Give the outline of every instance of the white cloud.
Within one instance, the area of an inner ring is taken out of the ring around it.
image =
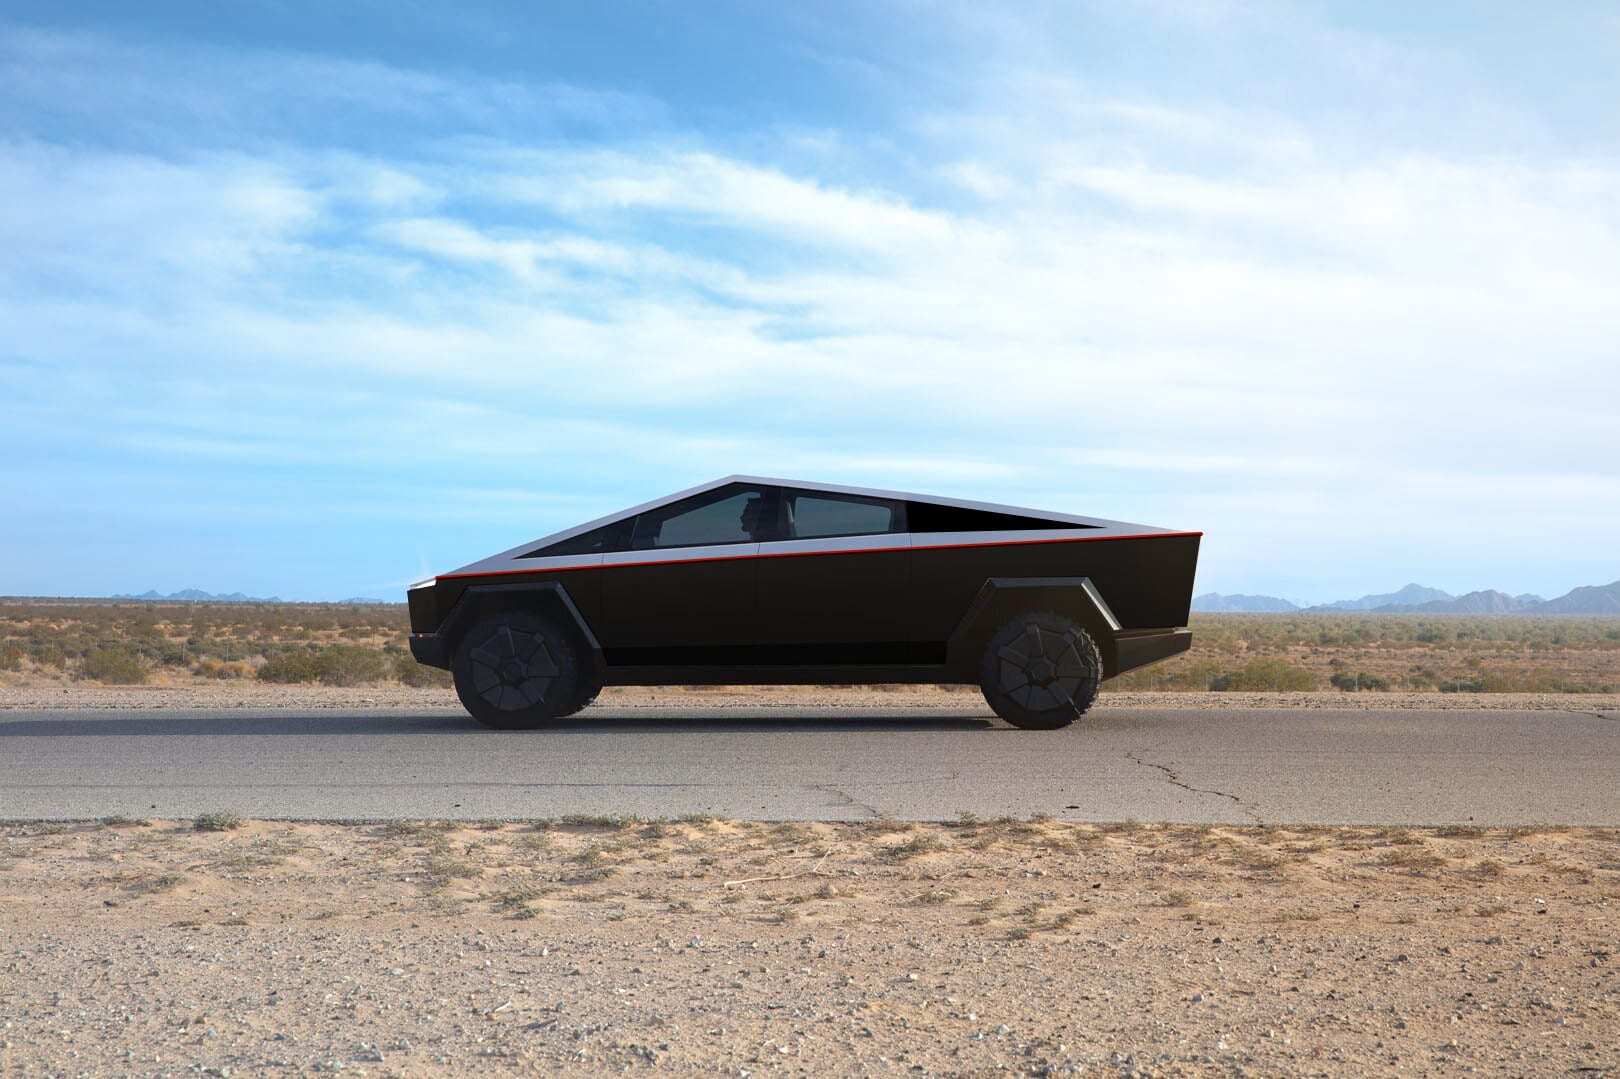
[[[336,153],[278,138],[233,150],[96,149],[17,139],[0,146],[0,202],[30,209],[0,221],[0,311],[11,353],[61,373],[61,394],[30,381],[29,408],[72,430],[87,399],[121,431],[88,435],[144,454],[359,468],[446,454],[491,490],[518,489],[560,464],[601,484],[627,470],[652,483],[744,470],[942,489],[1211,530],[1215,588],[1253,591],[1269,568],[1323,580],[1358,570],[1312,568],[1313,548],[1353,555],[1348,535],[1453,532],[1504,514],[1619,530],[1616,340],[1620,340],[1620,162],[1593,158],[1429,153],[1409,146],[1347,148],[1264,113],[1170,106],[1031,77],[1042,93],[1000,124],[1001,97],[973,116],[923,118],[925,130],[1026,133],[953,143],[912,176],[828,179],[684,134],[585,147],[496,135]],[[505,89],[354,64],[322,84],[300,58],[257,58],[245,86],[333,86],[334,100],[409,99],[399,108],[473,115]],[[61,41],[9,65],[37,92],[65,87],[38,62]],[[299,405],[298,395],[364,395],[348,413]],[[200,415],[182,387],[212,380],[228,391]],[[189,83],[165,74],[151,93],[183,97]],[[1049,138],[1027,138],[1050,115]],[[119,52],[95,42],[98,63]]]
[[[706,152],[672,151],[653,144],[641,152],[603,151],[547,153],[519,152],[490,159],[506,172],[500,187],[512,197],[579,215],[632,211],[687,217],[704,224],[788,237],[798,243],[840,250],[890,252],[942,245],[954,239],[951,219],[921,210],[888,193],[850,191]]]

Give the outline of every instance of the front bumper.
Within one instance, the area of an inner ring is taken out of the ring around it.
[[[1169,629],[1127,630],[1116,635],[1115,642],[1117,660],[1116,675],[1162,660],[1176,654],[1187,651],[1191,645],[1192,637],[1190,629],[1182,627]]]
[[[418,634],[412,633],[409,638],[409,648],[414,659],[420,664],[441,669],[450,670],[451,664],[447,642],[439,635],[430,633]]]

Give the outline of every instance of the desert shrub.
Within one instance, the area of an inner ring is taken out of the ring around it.
[[[0,651],[0,670],[13,671],[20,669],[24,653],[22,648],[17,642],[8,642]]]
[[[315,661],[318,678],[324,684],[336,686],[350,686],[389,678],[394,672],[386,657],[378,649],[356,645],[335,645],[320,652]]]
[[[85,655],[80,666],[80,677],[108,684],[139,684],[146,682],[148,671],[145,662],[138,656],[119,646],[106,646],[94,649]]]
[[[1419,665],[1414,665],[1404,679],[1405,683],[1409,688],[1420,689],[1434,688],[1439,683],[1439,675],[1430,668]]]
[[[1511,692],[1567,693],[1597,693],[1606,691],[1604,686],[1572,677],[1557,669],[1514,667],[1481,671],[1479,677],[1480,691],[1488,693]]]
[[[1388,680],[1382,676],[1363,673],[1353,674],[1339,672],[1331,675],[1329,680],[1331,685],[1341,690],[1349,692],[1364,690],[1383,691],[1389,689]]]
[[[1211,682],[1223,674],[1221,661],[1211,658],[1204,658],[1178,665],[1157,665],[1139,669],[1118,677],[1109,685],[1116,690],[1205,690],[1210,688]]]
[[[199,661],[196,673],[204,677],[216,678],[223,680],[252,678],[257,673],[251,664],[240,660],[225,661],[212,657],[205,657]]]
[[[1210,688],[1214,690],[1247,691],[1272,690],[1303,691],[1314,690],[1317,686],[1316,676],[1311,672],[1276,658],[1261,658],[1252,661],[1236,671],[1219,676],[1211,682]]]
[[[48,643],[34,648],[33,655],[34,661],[37,665],[62,670],[66,664],[66,656],[60,647],[52,643]]]
[[[410,655],[394,656],[393,663],[395,677],[405,685],[423,687],[449,687],[452,683],[452,677],[449,671],[418,664]]]
[[[299,650],[281,653],[270,657],[258,672],[258,678],[263,681],[288,684],[314,682],[319,678],[315,654],[306,650]]]
[[[1440,682],[1438,687],[1441,692],[1482,692],[1484,688],[1484,679],[1480,677],[1465,678],[1461,677],[1453,677]]]

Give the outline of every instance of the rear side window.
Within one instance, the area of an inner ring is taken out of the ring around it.
[[[621,521],[604,526],[532,551],[520,556],[527,558],[604,553],[620,549],[622,536],[626,528],[626,523]]]
[[[1072,530],[1101,527],[1093,525],[1034,517],[1000,511],[953,506],[923,501],[912,501],[907,504],[909,530],[914,533],[1047,530],[1051,529]]]
[[[785,503],[784,513],[788,536],[799,539],[891,533],[903,530],[899,504],[891,501],[820,493],[786,491],[784,495]]]
[[[633,550],[643,550],[756,542],[764,532],[766,506],[762,489],[730,487],[716,493],[688,500],[673,506],[641,514],[636,520],[631,545]]]

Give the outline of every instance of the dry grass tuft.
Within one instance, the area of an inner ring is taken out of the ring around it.
[[[1436,869],[1448,864],[1448,859],[1443,855],[1430,851],[1402,847],[1382,851],[1376,860],[1379,865],[1417,871]]]
[[[194,830],[206,832],[214,832],[235,830],[241,827],[243,823],[242,818],[234,813],[225,812],[203,813],[193,820]]]
[[[152,894],[172,891],[188,880],[184,875],[176,873],[166,873],[143,883],[137,886],[136,891],[140,894]]]
[[[881,848],[880,856],[887,860],[906,860],[945,849],[945,844],[936,836],[929,833],[921,833],[902,843]]]

